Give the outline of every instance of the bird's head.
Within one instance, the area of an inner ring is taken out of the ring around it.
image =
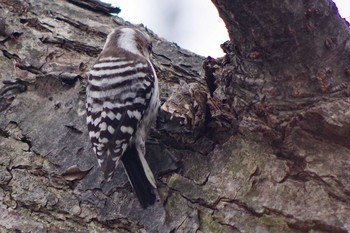
[[[148,61],[151,55],[152,47],[152,43],[150,37],[135,27],[119,27],[112,32],[108,35],[107,40],[104,46],[103,50],[113,49],[117,47],[133,54],[139,55],[145,57]]]

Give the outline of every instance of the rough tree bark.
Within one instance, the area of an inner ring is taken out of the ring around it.
[[[154,61],[160,81],[163,107],[147,147],[148,159],[156,175],[160,201],[152,208],[141,210],[121,167],[112,183],[104,184],[88,140],[84,111],[84,92],[85,74],[96,58],[109,31],[117,26],[129,24],[121,19],[107,15],[119,10],[90,0],[58,0],[54,1],[34,0],[0,0],[0,78],[2,82],[0,89],[0,232],[341,232],[350,232],[350,111],[348,81],[350,74],[350,45],[348,24],[339,17],[335,5],[329,0],[290,1],[284,0],[213,0],[227,26],[231,40],[221,45],[227,56],[217,59],[200,57],[160,38],[149,31],[154,41]]]

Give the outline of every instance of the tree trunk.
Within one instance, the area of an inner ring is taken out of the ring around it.
[[[107,35],[113,28],[128,24],[121,19],[107,15],[120,11],[92,0],[59,0],[55,1],[33,0],[0,0],[0,64],[2,84],[0,88],[0,232],[277,232],[350,232],[350,121],[348,80],[350,76],[350,45],[348,24],[339,17],[335,5],[329,0],[292,1],[224,0],[213,0],[228,29],[231,40],[221,45],[227,56],[217,59],[200,57],[160,38],[147,29],[154,42],[154,58],[161,89],[162,108],[146,149],[149,163],[157,178],[159,200],[154,207],[144,210],[140,207],[121,166],[111,183],[105,183],[90,144],[85,123],[85,75],[100,52]]]

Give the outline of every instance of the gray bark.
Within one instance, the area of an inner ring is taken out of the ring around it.
[[[301,1],[213,0],[228,28],[231,40],[221,45],[227,56],[216,60],[198,56],[158,37],[148,29],[154,43],[154,58],[161,89],[162,109],[147,146],[147,158],[157,178],[159,200],[154,207],[144,210],[140,207],[121,166],[112,182],[105,184],[89,142],[85,124],[84,95],[85,75],[101,50],[107,34],[114,28],[128,23],[107,14],[119,11],[93,1],[36,1],[0,0],[0,71],[0,199],[0,232],[350,232],[350,146],[348,139],[350,133],[348,79],[350,75],[349,28],[345,21],[341,20],[332,1]]]

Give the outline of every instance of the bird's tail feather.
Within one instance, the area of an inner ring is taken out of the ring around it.
[[[139,154],[134,144],[131,144],[126,150],[121,159],[123,163],[126,172],[129,180],[138,199],[141,205],[144,209],[151,205],[155,203],[156,199],[155,190],[154,192],[155,187],[155,183],[152,172],[149,167],[147,162],[143,156]]]

